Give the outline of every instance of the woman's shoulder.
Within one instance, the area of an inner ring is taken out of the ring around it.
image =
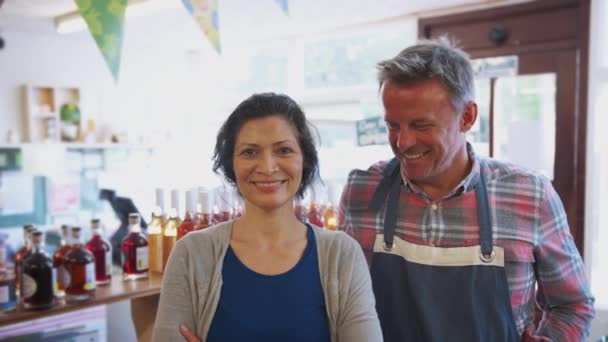
[[[176,242],[176,246],[179,245],[190,254],[190,253],[194,253],[198,254],[210,251],[210,248],[216,249],[217,248],[221,249],[229,244],[232,227],[232,221],[231,221],[221,223],[196,231],[191,232],[186,235]]]
[[[361,248],[357,241],[343,231],[333,231],[310,224],[314,232],[318,245],[321,250],[326,249],[335,253],[346,254],[351,254]]]

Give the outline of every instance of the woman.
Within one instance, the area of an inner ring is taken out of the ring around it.
[[[329,341],[382,341],[367,264],[358,243],[342,232],[332,232],[301,223],[294,214],[293,198],[301,197],[318,175],[318,158],[313,139],[303,112],[289,96],[267,93],[254,95],[242,102],[227,119],[218,133],[213,159],[213,170],[235,186],[244,200],[245,210],[241,218],[189,234],[178,241],[171,255],[164,275],[159,306],[154,331],[154,341],[248,341]]]

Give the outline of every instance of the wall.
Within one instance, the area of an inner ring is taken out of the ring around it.
[[[608,3],[604,1],[591,1],[591,44],[590,48],[588,114],[586,211],[585,244],[586,248],[585,253],[586,268],[590,276],[592,291],[596,298],[596,305],[597,315],[592,324],[592,329],[589,341],[596,341],[601,336],[608,336],[608,228],[608,181],[606,177],[608,170],[608,139],[605,130],[608,125],[608,117],[605,112],[608,105],[608,23],[606,19],[608,15]]]

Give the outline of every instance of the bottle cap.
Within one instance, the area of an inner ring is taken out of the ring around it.
[[[130,225],[140,224],[140,217],[139,213],[130,213],[128,219]]]
[[[198,202],[199,212],[207,214],[211,214],[212,212],[212,193],[211,193],[207,190],[203,188],[199,190]]]
[[[165,208],[165,202],[164,193],[164,189],[158,188],[156,189],[155,190],[155,195],[156,199],[155,204],[156,207],[160,208],[161,212],[164,212]]]
[[[38,230],[35,230],[31,232],[31,236],[32,242],[34,245],[38,245],[42,243],[43,232]]]

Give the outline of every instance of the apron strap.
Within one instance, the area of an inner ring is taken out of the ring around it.
[[[387,165],[383,171],[383,178],[376,189],[368,206],[370,210],[378,211],[384,203],[387,203],[383,226],[384,250],[391,251],[393,243],[395,227],[398,214],[399,198],[401,185],[400,162],[397,158],[393,158]]]
[[[387,165],[383,171],[383,177],[376,189],[368,206],[369,209],[376,211],[380,209],[385,202],[388,193],[391,188],[392,183],[395,176],[399,177],[399,161],[397,158],[393,158]]]
[[[401,178],[399,170],[400,163],[397,158],[393,158],[387,165],[383,172],[384,176],[376,189],[368,206],[370,210],[379,210],[385,202],[387,205],[383,227],[384,249],[390,251],[393,246],[395,227],[398,215],[399,201],[401,185]],[[492,237],[492,229],[488,198],[484,174],[480,171],[480,177],[475,188],[478,210],[478,221],[480,228],[480,232],[481,260],[485,262],[492,262],[494,255]]]
[[[478,212],[478,220],[480,228],[480,242],[482,254],[481,257],[482,261],[487,262],[492,261],[493,257],[492,230],[488,198],[484,174],[482,170],[480,173],[480,177],[476,185],[476,193]]]

